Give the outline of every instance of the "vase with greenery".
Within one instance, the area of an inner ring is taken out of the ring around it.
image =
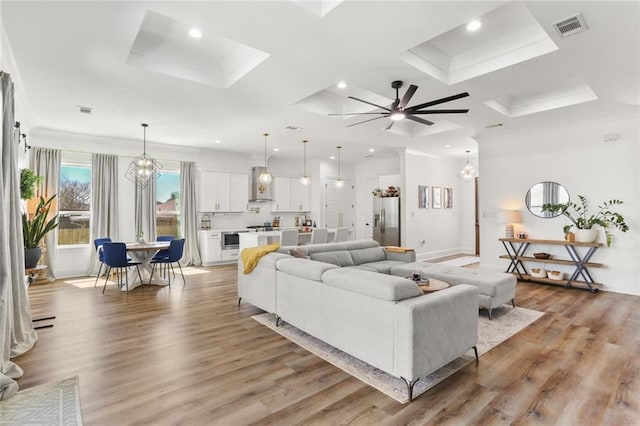
[[[38,175],[30,169],[26,168],[21,170],[20,181],[20,193],[21,199],[25,200],[29,200],[35,196],[35,186],[43,181],[43,177]]]
[[[596,214],[588,215],[587,212],[589,206],[585,197],[581,195],[577,195],[580,203],[571,202],[558,204],[545,203],[542,207],[542,212],[560,213],[569,219],[572,223],[563,227],[563,231],[566,235],[573,226],[579,230],[591,230],[594,225],[598,225],[605,231],[607,247],[611,245],[613,237],[609,230],[611,228],[616,228],[622,232],[626,232],[629,228],[625,221],[624,217],[618,212],[612,211],[612,207],[623,204],[623,200],[613,199],[605,202],[598,206],[598,210]]]
[[[56,196],[55,194],[47,199],[41,197],[34,214],[30,220],[27,213],[22,213],[22,217],[23,239],[25,251],[25,267],[28,269],[34,268],[37,264],[41,255],[41,249],[40,245],[42,240],[47,234],[58,226],[57,220],[58,214],[48,220],[52,202]]]

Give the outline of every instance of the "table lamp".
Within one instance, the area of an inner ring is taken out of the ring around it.
[[[500,212],[500,218],[501,222],[505,224],[505,238],[514,238],[515,234],[514,233],[514,228],[513,224],[522,222],[522,216],[519,210],[505,210]]]

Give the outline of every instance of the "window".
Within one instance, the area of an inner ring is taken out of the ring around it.
[[[59,218],[58,235],[58,245],[62,246],[67,245],[71,245],[90,244],[91,194],[91,167],[83,165],[62,164],[61,168],[60,183],[58,195]]]
[[[171,235],[175,237],[180,237],[180,225],[179,221],[180,213],[180,176],[179,172],[168,172],[164,171],[157,179],[156,186],[156,229],[157,235]]]

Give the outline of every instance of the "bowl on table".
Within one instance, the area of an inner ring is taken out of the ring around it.
[[[553,256],[552,255],[548,253],[541,252],[539,253],[535,253],[533,254],[536,259],[549,259]]]

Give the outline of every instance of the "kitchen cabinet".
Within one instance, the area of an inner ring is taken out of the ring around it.
[[[279,177],[274,177],[273,185],[274,195],[274,203],[272,211],[277,212],[306,212],[310,211],[310,187],[301,184],[299,178]]]
[[[202,230],[198,232],[198,240],[201,258],[203,266],[208,266],[221,261],[222,259],[221,231]]]
[[[218,172],[205,172],[201,173],[200,194],[200,211],[205,212],[240,212],[247,210],[248,196],[248,188],[249,180],[248,175]]]

